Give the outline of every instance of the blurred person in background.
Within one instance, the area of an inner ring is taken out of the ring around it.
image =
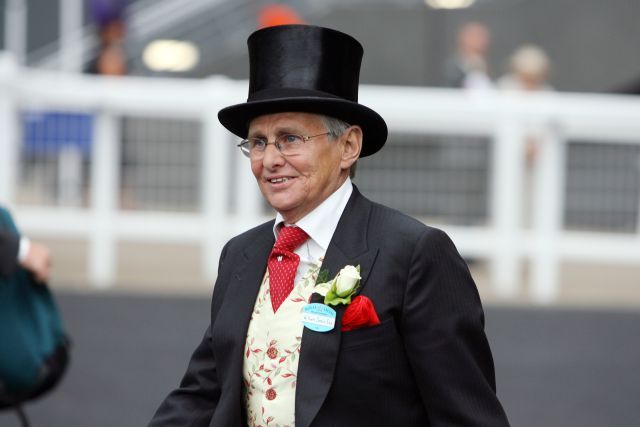
[[[491,40],[491,35],[489,30],[484,24],[477,22],[470,22],[463,25],[457,33],[457,53],[445,63],[445,74],[446,86],[456,88],[460,88],[474,90],[485,90],[491,88],[493,84],[489,75],[487,59],[487,53],[489,49]]]
[[[248,39],[250,66],[248,102],[221,109],[218,116],[223,126],[244,140],[238,145],[247,158],[263,196],[276,212],[276,218],[230,240],[222,250],[212,301],[210,322],[180,384],[162,403],[149,426],[333,426],[433,426],[504,427],[510,425],[495,392],[494,364],[484,329],[484,316],[477,289],[464,262],[446,233],[365,198],[351,182],[359,158],[375,154],[385,144],[388,131],[383,117],[357,101],[363,47],[357,40],[342,32],[314,26],[290,25],[267,28],[254,32]]]
[[[498,79],[497,84],[497,88],[505,90],[513,90],[530,92],[547,91],[554,90],[548,82],[551,64],[548,56],[544,50],[538,46],[531,44],[527,44],[518,48],[511,56],[509,62],[510,71],[506,74]]]
[[[296,24],[304,24],[304,20],[300,16],[292,7],[283,4],[273,3],[274,4],[269,4],[262,7],[258,15],[258,29],[274,26]]]
[[[472,21],[464,24],[459,28],[456,34],[456,53],[445,62],[443,71],[445,80],[445,86],[464,90],[481,95],[493,89],[493,83],[489,74],[489,69],[487,57],[491,42],[491,32],[485,24],[478,22]],[[450,135],[446,137],[447,144],[430,146],[429,149],[434,157],[439,156],[451,159],[467,159],[471,150],[478,150],[478,144],[470,143],[468,138]],[[471,209],[475,209],[473,205],[477,203],[469,198],[463,202]],[[475,264],[477,259],[469,257],[464,258],[468,264]]]
[[[532,93],[549,92],[554,90],[548,81],[551,68],[551,62],[545,51],[539,46],[532,44],[525,44],[516,49],[509,59],[509,72],[498,79],[497,86],[500,90],[513,91],[524,93]],[[523,203],[523,221],[525,226],[530,226],[532,203],[531,196],[534,191],[534,180],[536,161],[544,135],[544,129],[537,129],[531,126],[526,135]]]
[[[105,76],[123,76],[129,73],[129,66],[125,47],[127,18],[126,9],[130,0],[91,0],[90,6],[94,22],[96,26],[96,32],[98,47],[94,58],[87,66],[87,73]],[[134,170],[139,162],[137,156],[135,148],[130,141],[123,137],[131,119],[123,115],[121,119],[122,127],[121,166],[120,170]],[[137,201],[133,190],[134,186],[132,173],[125,173],[121,176],[120,207],[127,209],[135,209]]]
[[[44,283],[49,280],[51,265],[51,257],[49,249],[45,246],[37,242],[32,241],[25,236],[16,236],[4,230],[0,230],[0,277],[9,277],[19,264],[34,275],[36,281]]]
[[[96,27],[97,43],[97,51],[94,58],[87,66],[87,72],[93,74],[116,76],[126,75],[128,71],[127,57],[124,45],[126,32],[125,10],[127,5],[127,0],[91,0],[90,6]]]
[[[0,206],[0,410],[10,409],[15,410],[23,426],[29,426],[28,418],[22,408],[23,404],[38,398],[52,390],[59,382],[65,373],[69,361],[70,341],[65,331],[60,314],[46,283],[50,277],[51,263],[51,256],[48,248],[39,243],[31,241],[20,233],[9,211]]]

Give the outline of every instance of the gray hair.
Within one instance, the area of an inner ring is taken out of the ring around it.
[[[333,139],[339,138],[350,126],[349,124],[339,119],[329,116],[321,115],[321,118],[324,124],[327,131]]]
[[[332,117],[324,115],[320,115],[321,118],[329,135],[332,139],[336,139],[340,137],[351,125],[342,120]],[[349,173],[350,178],[353,179],[355,176],[357,161],[351,166]]]

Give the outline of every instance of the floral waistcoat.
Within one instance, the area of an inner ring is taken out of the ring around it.
[[[275,313],[272,308],[269,292],[269,284],[268,269],[263,279],[250,321],[245,347],[243,370],[243,395],[248,425],[252,427],[263,426],[294,426],[295,418],[295,396],[298,365],[303,327],[301,322],[303,309],[312,295],[320,267],[320,261],[311,266]]]

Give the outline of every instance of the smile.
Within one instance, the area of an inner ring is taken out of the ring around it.
[[[283,183],[288,181],[290,179],[286,177],[280,177],[282,178],[278,178],[270,179],[269,182],[274,183]]]

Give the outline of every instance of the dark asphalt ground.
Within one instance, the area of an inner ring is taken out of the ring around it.
[[[485,308],[487,320],[486,328],[495,359],[499,395],[513,427],[635,427],[640,425],[640,311],[537,308],[510,308],[489,306]],[[164,396],[179,381],[192,350],[199,340],[207,324],[209,301],[205,298],[189,298],[59,293],[58,300],[74,343],[71,366],[62,384],[50,395],[25,407],[34,427],[110,427],[145,426]],[[3,412],[0,416],[0,427],[19,426],[14,414]]]

